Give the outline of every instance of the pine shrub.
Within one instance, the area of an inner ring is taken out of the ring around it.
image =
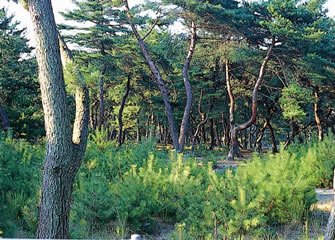
[[[27,234],[31,236],[36,232],[37,224],[37,216],[41,174],[41,167],[43,156],[42,148],[38,146],[33,147],[23,140],[15,140],[9,137],[0,136],[0,213],[0,228],[3,232],[2,237],[15,237],[16,230],[21,229],[27,232]]]

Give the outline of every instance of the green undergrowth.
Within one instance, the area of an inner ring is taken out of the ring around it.
[[[33,237],[37,227],[38,206],[41,175],[41,168],[43,156],[43,150],[39,145],[33,146],[22,140],[17,140],[0,135],[0,231],[2,237],[14,237],[17,231],[20,230],[26,232],[28,236],[26,237]]]
[[[172,239],[227,239],[248,236],[259,238],[270,236],[276,227],[287,224],[303,223],[307,221],[310,207],[316,202],[315,187],[330,186],[335,162],[335,151],[334,136],[330,134],[321,142],[312,142],[306,145],[294,145],[274,155],[268,154],[261,157],[255,154],[248,163],[235,169],[227,169],[222,172],[214,172],[213,167],[216,158],[212,156],[200,160],[194,156],[178,154],[172,151],[158,151],[156,143],[151,139],[140,144],[126,144],[119,148],[114,142],[105,141],[105,133],[97,132],[91,136],[88,143],[86,155],[75,181],[70,221],[71,238],[125,238],[134,233],[154,235],[159,233],[163,225],[175,226],[175,230],[168,237]],[[41,177],[41,168],[44,152],[42,146],[33,146],[23,141],[10,138],[0,137],[0,229],[2,237],[16,237],[18,231],[26,237],[34,236],[36,229]]]
[[[102,230],[121,238],[135,232],[140,233],[153,234],[159,232],[161,222],[175,225],[176,231],[169,237],[173,239],[202,239],[210,239],[218,237],[263,236],[272,232],[272,226],[304,222],[307,217],[311,205],[316,202],[315,187],[326,184],[331,179],[335,161],[334,137],[330,135],[322,142],[314,142],[307,145],[296,145],[275,155],[270,154],[260,157],[255,154],[247,165],[241,166],[236,170],[228,169],[222,173],[216,173],[213,169],[213,163],[200,164],[195,157],[181,155],[174,152],[169,153],[156,151],[154,142],[148,142],[135,146],[125,146],[121,149],[117,149],[111,146],[99,151],[94,150],[97,145],[91,141],[83,166],[78,175],[74,193],[75,199],[71,216],[73,237],[86,237]]]

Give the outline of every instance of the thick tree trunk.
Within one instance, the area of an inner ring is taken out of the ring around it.
[[[122,138],[123,140],[123,125],[122,116],[126,101],[128,97],[130,89],[130,76],[128,76],[126,87],[126,91],[125,94],[122,98],[118,115],[119,128],[118,137],[118,144],[120,147],[123,143]]]
[[[231,155],[235,157],[242,157],[242,155],[240,151],[239,144],[237,136],[237,133],[235,128],[234,128],[230,130],[231,138],[231,144],[229,153],[228,158],[229,161],[233,161],[235,159],[233,158],[229,158],[230,156]]]
[[[269,60],[272,53],[272,51],[275,45],[275,37],[273,37],[272,40],[271,44],[264,59],[260,69],[258,78],[253,89],[252,96],[252,116],[246,123],[233,127],[235,128],[230,131],[235,133],[234,134],[234,140],[232,135],[232,142],[237,142],[237,138],[236,136],[238,132],[245,129],[249,127],[256,121],[257,115],[257,98],[258,90],[261,85],[263,82],[263,78],[266,66]],[[237,150],[235,145],[236,143],[233,143],[232,146],[228,155],[228,160],[234,160],[235,156],[238,156],[239,150]],[[238,144],[237,143],[237,148],[238,148]]]
[[[3,131],[7,132],[10,127],[10,124],[5,110],[3,106],[1,104],[0,107],[0,113],[1,127],[3,130]]]
[[[196,44],[196,26],[194,21],[192,21],[191,32],[191,40],[190,45],[188,51],[187,57],[186,57],[182,73],[186,94],[186,103],[183,116],[181,125],[180,127],[179,138],[178,140],[180,151],[183,151],[185,142],[185,138],[187,131],[189,123],[190,113],[192,105],[192,91],[191,84],[189,81],[188,73],[190,65],[194,52]]]
[[[322,141],[323,139],[323,132],[321,123],[320,118],[318,113],[318,109],[319,97],[317,89],[315,89],[314,92],[315,101],[314,104],[314,112],[315,120],[317,125],[318,131],[318,137],[319,141]]]
[[[37,59],[39,71],[39,77],[44,114],[47,145],[43,173],[42,188],[39,212],[39,219],[37,237],[45,239],[64,238],[68,238],[68,229],[69,217],[72,189],[75,176],[78,170],[85,151],[88,132],[89,109],[88,108],[88,93],[87,88],[83,85],[78,86],[76,90],[76,117],[72,135],[71,128],[66,101],[66,96],[60,52],[60,48],[58,36],[52,8],[50,0],[28,0],[27,5],[33,24],[35,37],[37,45]]]

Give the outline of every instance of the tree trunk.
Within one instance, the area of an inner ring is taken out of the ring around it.
[[[123,140],[123,125],[122,116],[126,101],[129,94],[130,88],[130,76],[128,76],[126,87],[126,91],[124,96],[122,98],[118,115],[119,128],[118,139],[118,144],[120,147],[123,143],[122,138]]]
[[[240,157],[242,156],[239,149],[239,145],[238,141],[237,136],[238,131],[236,131],[234,123],[234,108],[235,104],[234,97],[232,93],[231,85],[230,80],[229,60],[227,58],[225,65],[226,69],[226,82],[227,90],[230,102],[229,113],[229,118],[230,138],[230,151],[228,156],[228,160],[234,160],[234,156]]]
[[[299,132],[299,127],[295,122],[294,120],[291,120],[291,127],[292,131],[291,136],[289,132],[288,133],[287,139],[284,145],[285,150],[286,149],[290,143],[295,142],[295,138],[296,136]]]
[[[240,151],[239,144],[237,137],[237,133],[235,128],[234,128],[230,130],[231,138],[231,144],[229,153],[228,158],[229,161],[233,161],[235,159],[233,158],[229,158],[230,156],[231,155],[235,157],[242,157],[242,155]]]
[[[268,128],[268,124],[269,125],[273,115],[274,115],[274,111],[271,111],[271,110],[273,106],[272,106],[268,109],[269,115],[266,119],[264,123],[262,128],[261,128],[257,138],[256,141],[255,147],[260,154],[262,151],[262,141],[266,128]]]
[[[139,44],[145,58],[153,75],[154,75],[157,82],[158,88],[159,88],[162,95],[163,100],[165,109],[166,112],[172,138],[173,143],[175,150],[180,151],[180,149],[178,139],[178,133],[175,126],[175,121],[174,123],[172,108],[170,103],[168,94],[167,89],[163,80],[160,72],[155,64],[152,60],[149,54],[149,52],[146,45],[143,40],[140,36],[136,29],[131,17],[128,2],[127,0],[124,0],[125,5],[127,13],[127,16],[133,32]]]
[[[140,128],[140,124],[139,119],[137,119],[136,134],[136,140],[137,144],[139,144],[141,140]]]
[[[255,147],[257,152],[258,151],[260,153],[262,153],[262,140],[266,129],[268,125],[268,121],[265,121],[262,128],[261,128],[256,140]]]
[[[217,123],[216,125],[214,121],[215,129],[216,136],[217,142],[217,146],[222,147],[221,136],[219,129],[219,127]]]
[[[268,127],[270,131],[271,138],[272,144],[272,152],[273,154],[278,152],[276,141],[275,136],[274,130],[269,120],[267,127],[268,125]]]
[[[3,106],[1,104],[0,107],[0,113],[1,127],[6,133],[10,127],[10,124],[5,110]]]
[[[223,134],[223,143],[225,147],[229,147],[229,124],[227,122],[223,112],[222,113],[222,118]]]
[[[215,145],[215,139],[214,124],[214,119],[211,119],[210,122],[210,149],[213,150]]]
[[[79,168],[83,156],[85,152],[88,132],[89,111],[88,94],[86,86],[82,83],[78,84],[76,91],[76,114],[73,132],[71,135],[71,129],[66,101],[65,87],[60,52],[60,45],[52,8],[50,0],[27,0],[27,6],[32,19],[37,48],[36,52],[39,71],[39,78],[44,114],[47,146],[43,172],[42,188],[39,212],[39,218],[37,238],[50,239],[59,239],[68,238],[69,221],[69,217],[72,189],[75,176]]]
[[[236,142],[238,143],[236,135],[240,131],[245,129],[249,127],[256,121],[257,115],[257,98],[258,90],[261,85],[263,81],[263,78],[266,66],[269,60],[272,53],[272,51],[275,45],[275,37],[272,37],[272,42],[269,48],[261,66],[258,78],[253,89],[252,96],[252,116],[246,123],[238,125],[231,130],[231,131],[235,133],[230,135],[232,135],[232,146],[228,155],[228,160],[234,160],[235,156],[238,156],[239,150],[237,150],[238,148],[238,144],[236,148],[235,144],[236,145],[235,141]],[[228,80],[229,82],[229,76],[228,78],[227,82]],[[234,139],[233,138],[233,134],[234,136],[235,134]]]
[[[178,140],[180,151],[183,151],[185,143],[185,135],[186,135],[189,123],[190,113],[192,105],[192,90],[191,85],[189,81],[188,73],[190,65],[194,52],[196,44],[196,26],[194,21],[192,21],[191,32],[191,40],[190,45],[188,51],[187,57],[186,57],[182,73],[186,94],[186,105],[185,107],[179,134],[179,140]]]
[[[322,141],[323,139],[323,134],[322,127],[320,119],[318,112],[318,109],[319,97],[317,89],[315,89],[314,92],[315,101],[314,104],[314,112],[315,120],[317,125],[318,131],[318,137],[319,141]]]
[[[195,132],[192,139],[192,150],[191,150],[193,154],[195,147],[195,142],[197,137],[200,130],[207,121],[208,119],[208,115],[206,115],[206,117],[202,119],[203,120],[199,123]]]
[[[104,117],[105,113],[104,100],[104,77],[107,67],[107,66],[104,62],[101,72],[101,74],[99,82],[99,119],[98,126],[101,130],[104,125]]]

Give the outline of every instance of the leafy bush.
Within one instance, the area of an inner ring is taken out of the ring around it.
[[[0,213],[0,228],[3,232],[3,237],[14,237],[15,231],[20,228],[22,228],[29,233],[34,234],[37,226],[37,214],[39,195],[41,172],[40,167],[43,157],[43,152],[39,146],[33,147],[24,141],[22,140],[15,140],[9,137],[0,136]]]

